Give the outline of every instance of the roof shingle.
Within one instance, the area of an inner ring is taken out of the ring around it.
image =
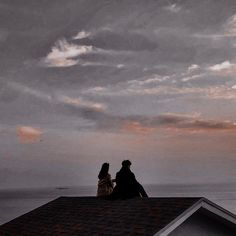
[[[144,236],[153,235],[168,224],[173,220],[198,201],[201,198],[141,198],[125,200],[116,200],[114,201],[101,199],[94,197],[61,197],[44,205],[1,226],[0,227],[0,236],[31,236],[35,235],[40,236],[48,236],[50,235],[57,236],[110,235],[135,235],[137,236],[146,235]]]

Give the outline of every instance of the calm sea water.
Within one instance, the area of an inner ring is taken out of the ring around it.
[[[0,225],[13,219],[60,196],[95,196],[96,192],[96,186],[85,186],[81,187],[75,187],[59,188],[53,187],[49,188],[29,189],[16,189],[0,190]],[[144,186],[146,190],[150,197],[205,197],[228,210],[236,214],[236,184],[229,184],[211,185],[204,185],[148,185]]]

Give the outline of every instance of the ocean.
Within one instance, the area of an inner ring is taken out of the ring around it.
[[[96,186],[81,186],[79,187],[52,187],[42,188],[8,189],[0,189],[0,225],[9,221],[40,206],[60,196],[96,196]],[[200,184],[198,185],[144,185],[144,187],[150,197],[205,197],[217,204],[230,211],[236,214],[236,184]]]

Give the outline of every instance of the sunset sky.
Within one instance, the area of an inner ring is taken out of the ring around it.
[[[0,188],[96,184],[98,171],[103,162],[109,162],[112,176],[119,170],[122,159],[131,159],[132,169],[140,182],[157,184],[196,183],[236,183],[235,173],[236,163],[236,0],[230,0],[94,0],[0,0]]]

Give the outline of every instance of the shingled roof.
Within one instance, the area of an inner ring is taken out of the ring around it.
[[[146,235],[144,236],[153,235],[167,226],[171,222],[189,209],[200,202],[202,198],[141,198],[125,200],[106,200],[93,197],[61,197],[5,224],[0,227],[0,236],[24,236],[41,235],[46,236],[50,235],[57,236],[110,235]]]

